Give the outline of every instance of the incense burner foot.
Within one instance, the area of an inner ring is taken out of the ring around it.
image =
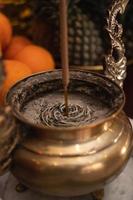
[[[90,193],[90,196],[95,200],[102,200],[104,196],[104,189],[100,189],[102,190],[93,191],[95,192]],[[29,189],[27,187],[20,183],[16,185],[16,191],[19,193],[23,193],[27,191]]]
[[[16,190],[18,193],[22,193],[26,191],[27,190],[29,189],[24,185],[20,183],[16,185]]]
[[[104,194],[104,189],[102,189],[97,191],[96,191],[92,193],[92,198],[93,196],[94,200],[103,200]]]

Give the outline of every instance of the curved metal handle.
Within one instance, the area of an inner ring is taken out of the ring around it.
[[[111,7],[108,12],[109,12],[109,15],[107,19],[107,28],[106,28],[109,34],[111,41],[111,50],[109,54],[105,57],[106,68],[105,71],[105,75],[115,82],[121,87],[123,86],[123,82],[126,77],[126,65],[127,61],[125,55],[125,47],[123,42],[121,38],[122,38],[123,30],[122,25],[118,23],[117,18],[118,14],[123,14],[127,5],[129,0],[114,0],[112,3]]]

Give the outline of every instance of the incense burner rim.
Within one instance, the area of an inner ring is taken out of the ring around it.
[[[43,127],[33,123],[29,120],[28,120],[20,114],[18,113],[20,112],[15,112],[13,108],[12,111],[12,112],[16,118],[20,120],[20,121],[37,129],[44,130],[59,131],[65,130],[67,132],[75,130],[87,129],[91,129],[97,126],[99,126],[106,122],[113,120],[121,111],[122,110],[125,103],[125,95],[123,89],[116,83],[107,77],[105,75],[94,72],[85,70],[73,69],[74,68],[70,69],[70,72],[81,72],[91,74],[102,78],[107,80],[109,82],[113,84],[118,87],[121,92],[123,100],[117,111],[114,111],[114,112],[109,115],[111,116],[106,117],[106,116],[102,119],[100,119],[95,122],[95,121],[89,124],[84,124],[80,126],[76,127],[55,127],[43,126]],[[10,93],[13,89],[14,88],[22,82],[25,81],[30,78],[39,75],[51,73],[57,72],[61,72],[61,69],[57,69],[53,71],[46,71],[48,72],[42,71],[44,72],[35,73],[25,78],[20,80],[10,88],[9,92],[8,92],[5,100],[7,104],[9,104],[12,108],[12,104],[11,106],[9,100],[9,95]]]

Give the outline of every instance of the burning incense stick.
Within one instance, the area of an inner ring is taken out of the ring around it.
[[[65,108],[65,112],[67,116],[68,114],[68,92],[69,76],[69,67],[68,50],[68,32],[67,28],[68,30],[67,17],[67,0],[60,0],[60,39],[61,55],[62,69],[62,73],[64,89],[64,94]]]

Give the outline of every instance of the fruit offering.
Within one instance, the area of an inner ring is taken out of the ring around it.
[[[18,61],[12,60],[4,60],[4,65],[6,76],[6,77],[0,90],[0,102],[3,103],[4,103],[4,100],[7,93],[10,88],[18,81],[32,74],[32,73],[29,67],[25,65],[25,64]]]
[[[12,27],[10,21],[4,14],[0,13],[0,47],[3,49],[5,49],[9,44],[11,40],[12,36]]]
[[[16,55],[16,54],[22,50],[23,50],[23,48],[30,44],[31,44],[30,40],[25,37],[21,36],[14,36],[11,41],[8,47],[5,52],[4,57],[6,59],[13,59]]]
[[[29,67],[33,73],[35,73],[43,71],[49,71],[54,69],[55,65],[54,60],[51,54],[45,49],[41,47],[34,45],[27,45],[24,49],[17,54],[16,55],[14,58],[14,59],[24,63],[28,66],[29,66]]]
[[[5,72],[5,79],[1,88],[0,89],[0,102],[3,104],[7,93],[12,86],[18,81],[32,74],[33,73],[44,71],[54,70],[55,66],[54,58],[53,57],[50,52],[46,49],[36,45],[32,43],[29,39],[24,36],[20,35],[13,36],[12,32],[13,34],[12,26],[9,19],[4,14],[0,13],[0,49],[2,53],[2,57],[4,58],[3,64]]]

